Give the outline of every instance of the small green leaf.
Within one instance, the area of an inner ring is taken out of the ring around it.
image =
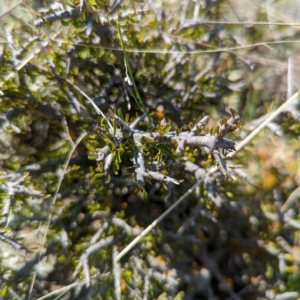
[[[86,143],[86,146],[89,151],[96,151],[95,147],[90,143],[88,143],[90,142]]]
[[[105,184],[108,184],[109,183],[111,179],[110,175],[107,175],[107,179],[105,180]]]
[[[118,110],[117,113],[118,116],[123,120],[124,120],[124,116],[123,115],[122,110]]]
[[[119,151],[116,151],[116,153],[115,160],[117,164],[120,164],[122,162],[121,157]]]
[[[98,179],[102,178],[105,174],[106,173],[95,173],[93,177],[94,179]]]

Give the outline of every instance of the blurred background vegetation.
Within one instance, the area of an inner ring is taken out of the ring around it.
[[[135,177],[131,151],[125,148],[119,168],[104,173],[94,159],[94,152],[108,143],[103,137],[107,126],[84,94],[88,95],[107,117],[108,110],[121,111],[132,120],[143,114],[135,90],[128,84],[123,52],[117,28],[119,24],[129,62],[138,91],[149,114],[149,119],[139,125],[142,130],[153,131],[163,118],[173,127],[185,130],[205,115],[211,116],[204,133],[211,132],[233,107],[241,117],[241,129],[227,137],[239,143],[299,89],[300,81],[299,19],[300,3],[296,1],[177,0],[163,1],[99,1],[95,0],[71,1],[6,1],[0,2],[0,125],[0,199],[1,211],[0,258],[0,299],[274,299],[300,299],[300,208],[299,204],[300,186],[299,154],[300,150],[299,99],[289,106],[228,163],[236,170],[232,180],[225,180],[219,172],[207,173],[215,163],[205,149],[185,149],[185,158],[194,165],[191,169],[182,160],[175,169],[166,164],[161,166],[162,171],[183,182],[179,186],[167,185],[151,180],[144,188],[145,194],[135,185],[129,187],[127,179]],[[197,182],[199,172],[206,177],[192,193],[117,264],[113,265],[113,256],[118,253]]]

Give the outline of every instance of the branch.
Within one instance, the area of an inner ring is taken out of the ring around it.
[[[73,18],[78,18],[82,13],[84,9],[83,8],[85,7],[79,8],[81,7],[77,8],[68,7],[67,9],[61,10],[57,10],[53,12],[46,13],[45,15],[40,18],[33,21],[32,24],[35,26],[39,27],[43,25],[45,23],[52,23],[58,20],[61,20]],[[98,14],[98,12],[93,13],[89,12],[90,15],[97,16],[102,24],[114,22],[126,18],[131,15],[144,14],[148,12],[150,10],[144,9],[127,9],[127,10],[121,13],[113,15],[108,17],[104,15]]]
[[[53,22],[57,20],[59,20],[71,18],[77,18],[81,13],[79,9],[80,8],[70,8],[70,7],[65,10],[57,11],[46,15],[32,22],[33,25],[38,27],[47,22]]]
[[[118,260],[115,260],[115,256],[116,257],[118,253],[116,247],[114,247],[113,250],[113,270],[114,278],[115,292],[116,300],[121,300],[121,269],[120,264]]]
[[[219,152],[219,148],[225,149],[229,151],[235,151],[235,142],[223,137],[224,135],[235,130],[237,128],[240,118],[232,108],[231,111],[231,117],[227,120],[221,121],[221,126],[218,133],[211,135],[196,135],[198,131],[208,123],[209,116],[203,118],[193,127],[191,131],[178,132],[174,131],[170,131],[165,133],[159,132],[147,132],[135,129],[136,125],[148,115],[145,113],[129,125],[116,115],[109,115],[109,117],[114,119],[129,135],[123,135],[121,130],[117,129],[114,140],[117,147],[127,139],[133,138],[136,147],[133,158],[135,167],[136,179],[139,186],[144,186],[144,179],[148,177],[149,178],[166,183],[179,184],[179,181],[169,176],[164,175],[158,172],[147,171],[144,153],[142,149],[153,144],[167,145],[173,147],[174,143],[177,144],[176,153],[180,153],[184,151],[185,146],[198,147],[204,147],[208,148],[214,157],[220,170],[226,179],[231,177],[226,165]],[[96,162],[105,162],[105,166],[104,170],[107,171],[113,161],[114,157],[110,153],[111,151],[109,146],[107,146],[97,150],[96,157]],[[164,125],[161,125],[160,129],[164,130]]]
[[[106,238],[105,238],[94,244],[89,247],[85,251],[81,256],[80,261],[76,268],[75,272],[73,273],[73,277],[76,277],[80,268],[82,267],[83,269],[86,282],[86,286],[89,287],[90,285],[90,278],[88,262],[89,257],[94,253],[102,249],[113,245],[117,243],[120,239],[120,237],[116,237],[110,236]]]
[[[231,177],[229,172],[228,171],[226,165],[224,161],[221,157],[219,151],[215,149],[215,150],[212,151],[212,153],[216,161],[217,165],[220,169],[222,173],[225,177],[227,179]]]

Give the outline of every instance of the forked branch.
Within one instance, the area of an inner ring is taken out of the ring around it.
[[[240,118],[233,109],[230,110],[231,116],[229,119],[222,119],[220,128],[213,134],[199,134],[199,132],[208,122],[209,117],[205,116],[189,131],[166,131],[164,125],[153,132],[147,132],[134,128],[146,117],[146,113],[131,123],[127,123],[115,114],[108,116],[112,119],[121,127],[115,130],[114,136],[111,140],[117,141],[115,146],[118,148],[120,144],[125,143],[128,139],[135,148],[133,160],[135,168],[136,181],[139,186],[144,186],[145,182],[145,178],[154,179],[161,182],[179,184],[178,180],[161,173],[148,170],[145,153],[153,145],[158,148],[164,146],[175,156],[182,155],[186,147],[205,147],[209,149],[216,161],[218,167],[225,178],[230,178],[231,176],[221,155],[219,149],[230,151],[235,151],[235,142],[223,137],[227,134],[235,130],[238,126]],[[100,163],[104,162],[104,171],[107,171],[115,158],[112,154],[113,150],[111,145],[107,145],[102,148],[97,150],[96,157],[96,161]]]

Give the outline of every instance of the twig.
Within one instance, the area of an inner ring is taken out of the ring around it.
[[[6,39],[7,43],[7,46],[11,54],[11,60],[13,67],[20,61],[17,58],[16,50],[14,48],[13,42],[13,38],[11,34],[12,33],[8,31],[10,30],[5,30]]]
[[[64,293],[72,289],[73,288],[78,287],[78,286],[86,284],[86,279],[80,279],[82,280],[77,280],[77,281],[67,286],[60,288],[49,293],[35,300],[43,300],[55,295],[59,294]],[[91,279],[98,279],[99,276],[98,275],[94,275],[89,278]],[[108,275],[108,273],[107,273],[103,275],[102,274],[103,277]]]
[[[115,244],[116,243],[120,240],[120,237],[118,237],[108,236],[107,238],[103,239],[87,248],[85,251],[81,256],[80,261],[73,275],[74,278],[78,273],[80,267],[82,266],[85,274],[86,282],[87,287],[90,286],[88,260],[89,256],[103,248],[108,247]]]
[[[86,132],[83,132],[77,139],[74,144],[72,148],[71,148],[67,157],[65,161],[64,167],[59,177],[56,189],[52,199],[52,206],[54,206],[55,202],[56,202],[61,185],[62,182],[71,158],[78,145],[87,134]],[[40,261],[43,256],[41,249],[44,247],[48,233],[50,225],[52,218],[52,212],[51,212],[47,223],[45,233],[44,235],[42,244],[38,253],[38,258],[37,262],[41,262]],[[33,287],[35,280],[36,276],[36,272],[34,272],[33,276],[32,285]]]
[[[62,30],[62,28],[61,28],[59,29],[58,29],[54,32],[51,33],[48,39],[43,41],[39,43],[39,45],[27,53],[27,54],[23,60],[18,62],[14,67],[14,71],[11,72],[4,76],[4,80],[7,81],[14,77],[18,72],[20,70],[32,59],[44,48],[48,45],[48,43],[54,39],[55,39],[56,36],[59,35]],[[0,86],[1,88],[1,84]]]
[[[224,135],[234,130],[238,125],[240,117],[234,110],[231,110],[231,117],[227,120],[223,121],[218,133],[211,135],[200,135],[196,136],[198,130],[199,130],[208,123],[208,116],[205,117],[198,122],[192,129],[192,131],[186,131],[182,132],[170,131],[164,133],[158,131],[150,132],[134,129],[138,122],[142,120],[147,115],[144,114],[134,122],[129,125],[116,115],[110,115],[110,117],[115,119],[119,125],[125,129],[130,134],[126,135],[122,135],[121,130],[116,130],[115,137],[116,146],[118,147],[117,140],[120,145],[125,139],[133,138],[136,147],[134,157],[134,161],[136,177],[137,182],[140,186],[144,186],[144,179],[148,177],[169,184],[169,183],[178,184],[181,182],[169,176],[163,175],[158,172],[151,172],[146,169],[145,157],[143,149],[147,144],[155,143],[156,144],[167,145],[171,147],[176,143],[177,144],[176,153],[179,153],[184,151],[185,146],[200,147],[207,147],[213,155],[222,173],[226,178],[230,178],[231,176],[226,167],[226,165],[218,150],[220,148],[226,149],[229,151],[235,151],[235,142],[223,137]],[[114,159],[114,155],[110,154],[110,147],[106,145],[103,149],[98,149],[96,153],[96,161],[102,163],[104,160],[104,170],[107,171]]]
[[[113,5],[112,3],[110,10],[111,8],[111,13],[114,13],[117,9],[118,11],[118,8],[122,5],[123,1],[124,0],[114,0]]]
[[[63,115],[61,119],[61,122],[64,129],[65,130],[66,140],[68,140],[68,143],[69,141],[71,147],[74,147],[74,143],[71,137],[69,131],[70,133],[69,129],[66,119],[67,118]]]
[[[240,143],[235,147],[237,151],[229,153],[227,156],[229,158],[233,157],[239,151],[243,148],[257,135],[273,120],[281,113],[285,110],[285,108],[291,104],[291,103],[297,99],[299,99],[299,90],[276,110],[260,125],[250,134]]]
[[[145,276],[144,282],[143,295],[144,293],[143,300],[148,300],[148,296],[150,283],[149,276],[147,273]]]
[[[15,250],[19,250],[21,252],[25,255],[31,252],[30,251],[30,250],[25,247],[12,239],[8,237],[7,237],[0,233],[0,240],[3,241],[13,247]]]
[[[15,291],[10,287],[8,287],[8,290],[10,293],[11,294],[18,300],[24,300],[15,292],[17,291]]]
[[[121,270],[120,266],[119,261],[114,258],[116,257],[118,252],[117,251],[116,247],[114,247],[113,250],[113,268],[114,278],[115,292],[116,300],[121,300]]]
[[[58,20],[77,18],[85,11],[84,5],[79,4],[79,8],[73,8],[69,7],[69,8],[62,10],[57,10],[53,12],[49,13],[47,13],[40,18],[37,19],[32,22],[33,25],[39,27],[48,22],[48,23],[52,23]],[[88,12],[92,17],[97,16],[102,24],[106,23],[115,22],[118,20],[123,19],[133,14],[144,14],[148,12],[148,10],[146,9],[127,9],[126,11],[116,14],[108,16],[104,15],[99,15],[98,11],[97,13]],[[80,1],[83,2],[82,0]]]
[[[57,20],[60,20],[70,18],[77,18],[80,14],[80,9],[76,8],[70,8],[68,9],[59,11],[55,11],[54,13],[49,14],[44,17],[38,19],[34,21],[33,20],[33,25],[38,27],[45,23],[45,20],[49,22],[53,22]]]
[[[209,116],[206,116],[202,118],[191,130],[190,134],[191,136],[195,136],[199,130],[205,126],[205,124],[206,126],[209,120]]]
[[[297,200],[299,197],[300,199],[300,186],[298,186],[289,196],[287,200],[285,202],[280,209],[280,212],[283,213],[287,211]]]
[[[158,48],[156,49],[150,49],[144,48],[145,49],[138,48],[140,49],[134,48],[126,48],[126,52],[143,53],[168,54],[195,54],[208,53],[229,52],[233,52],[237,50],[249,49],[258,47],[263,46],[274,45],[289,44],[287,43],[294,44],[299,44],[300,42],[299,40],[283,40],[281,41],[262,42],[258,43],[250,44],[242,46],[226,47],[222,48],[218,48],[206,50],[169,50],[165,49],[163,50]],[[101,49],[117,51],[123,51],[122,48],[116,47],[100,46],[97,44],[88,44],[84,43],[78,43],[77,46],[85,47],[89,47],[97,49]],[[68,44],[72,44],[66,40],[60,39],[53,39],[60,43]],[[213,47],[210,45],[202,43],[202,45],[208,47]],[[183,39],[179,37],[175,37],[178,39]],[[189,41],[195,43],[194,39],[193,41]]]
[[[22,0],[20,1],[19,1],[15,3],[9,8],[5,11],[1,13],[0,14],[0,18],[1,18],[6,14],[8,13],[24,1]]]
[[[65,79],[66,83],[67,82],[73,87],[81,94],[86,98],[93,107],[97,113],[107,120],[107,122],[111,130],[113,131],[113,127],[109,121],[106,117],[94,102],[91,98],[76,85],[69,80],[70,79]]]
[[[257,25],[268,26],[272,25],[281,26],[295,26],[300,27],[300,23],[290,22],[264,22],[248,21],[244,22],[238,21],[216,21],[206,20],[204,19],[200,21],[197,20],[197,21],[194,20],[185,22],[181,29],[184,29],[189,28],[195,26],[199,26],[208,24],[212,24],[231,25],[243,25],[241,26],[248,25]]]

